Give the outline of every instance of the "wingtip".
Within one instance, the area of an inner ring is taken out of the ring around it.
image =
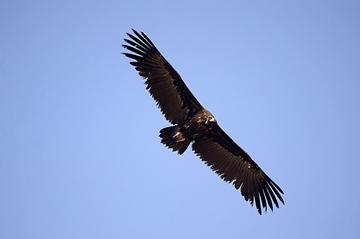
[[[138,32],[133,28],[130,29],[132,30],[134,34],[138,34]]]
[[[282,197],[279,197],[280,202],[281,201],[284,206],[285,204],[285,203]]]

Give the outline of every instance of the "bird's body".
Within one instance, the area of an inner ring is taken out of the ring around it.
[[[181,155],[191,143],[193,151],[225,181],[233,184],[235,188],[240,190],[246,201],[255,202],[258,212],[262,213],[261,209],[273,208],[273,204],[278,207],[278,200],[284,203],[281,195],[283,193],[280,187],[268,177],[246,152],[237,145],[220,127],[214,116],[198,102],[179,75],[161,54],[152,42],[144,33],[133,30],[135,36],[128,33],[129,39],[124,39],[127,44],[122,46],[133,53],[123,53],[128,57],[136,61],[130,62],[144,79],[150,93],[157,103],[165,117],[172,125],[161,130],[160,133],[161,142]]]
[[[192,140],[194,140],[201,136],[211,134],[213,128],[217,122],[216,121],[214,116],[208,111],[204,109],[200,111],[199,111],[184,124],[183,128],[186,133],[187,136]]]
[[[188,119],[184,124],[165,128],[160,131],[160,136],[163,140],[161,142],[180,154],[184,152],[190,143],[195,140],[206,135],[210,138],[213,128],[217,123],[213,115],[207,110],[203,109]]]

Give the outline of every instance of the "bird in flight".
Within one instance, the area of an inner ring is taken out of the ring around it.
[[[145,80],[146,88],[154,99],[164,116],[173,125],[160,130],[160,134],[161,142],[171,149],[179,154],[183,154],[190,144],[192,144],[192,150],[214,171],[225,181],[234,185],[241,193],[245,199],[253,205],[255,203],[258,213],[262,215],[262,210],[273,209],[274,205],[279,208],[279,201],[285,204],[282,196],[283,192],[279,186],[265,174],[265,172],[253,161],[250,156],[227,135],[222,129],[212,114],[202,106],[194,96],[176,71],[159,51],[149,38],[142,32],[138,32],[132,29],[133,33],[127,33],[128,39],[123,39],[127,44],[121,45],[131,53],[122,53],[133,61],[130,62]]]

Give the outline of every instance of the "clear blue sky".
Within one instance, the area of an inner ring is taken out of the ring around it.
[[[0,238],[8,239],[151,238],[359,238],[360,188],[359,183],[360,115],[360,1],[216,1],[17,1],[3,0],[0,4]],[[159,143],[158,131],[168,125],[146,90],[142,80],[121,53],[124,38],[131,27],[146,32],[183,78],[196,96],[216,117],[220,124],[284,190],[285,206],[260,217],[232,186],[223,182],[190,151],[180,157]]]

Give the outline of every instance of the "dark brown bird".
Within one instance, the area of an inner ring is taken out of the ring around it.
[[[283,192],[279,186],[267,176],[245,151],[241,148],[221,129],[213,115],[202,106],[187,87],[181,77],[162,55],[151,41],[143,32],[139,33],[133,29],[133,34],[126,33],[130,39],[124,39],[126,43],[122,46],[132,53],[122,53],[134,61],[130,62],[145,80],[146,87],[156,102],[165,117],[173,126],[167,127],[160,130],[161,142],[179,154],[183,153],[191,142],[193,151],[225,181],[233,184],[235,188],[240,190],[246,201],[250,201],[251,205],[255,202],[256,207],[260,215],[263,207],[266,211],[268,207],[273,211],[273,205],[279,207],[278,201],[284,202],[282,196]]]

